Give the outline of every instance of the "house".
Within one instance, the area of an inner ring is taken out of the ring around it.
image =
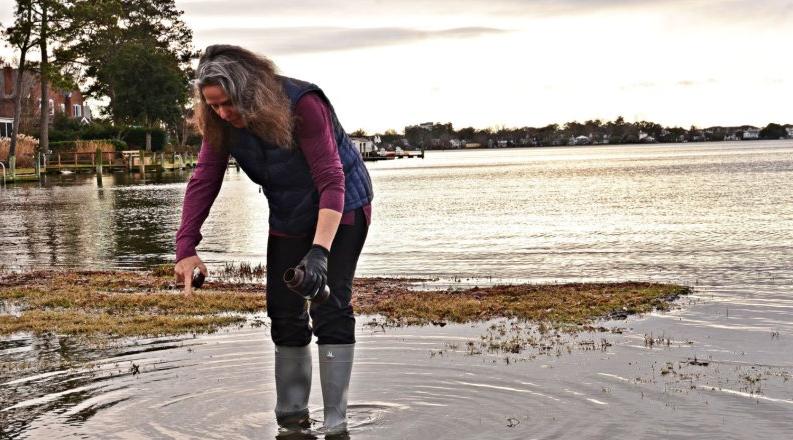
[[[793,126],[787,126],[786,129],[787,137],[789,138],[793,138]]]
[[[371,139],[365,138],[353,137],[351,139],[354,145],[362,155],[373,154],[377,151],[375,144]]]
[[[592,144],[594,145],[605,144],[609,144],[610,137],[609,135],[604,133],[600,137],[596,134],[591,135]]]
[[[49,104],[50,124],[54,120],[54,116],[59,113],[64,114],[68,117],[78,119],[83,123],[91,122],[91,112],[79,90],[60,90],[49,85]],[[0,74],[0,137],[8,137],[12,131],[14,114],[14,102],[16,95],[15,87],[17,78],[18,70],[6,65]],[[40,104],[41,86],[37,76],[31,72],[26,72],[22,80],[22,104],[23,108],[21,124],[30,123],[34,120],[38,123]]]
[[[421,123],[416,126],[429,131],[433,129],[434,123],[432,122],[424,122],[426,123]]]
[[[741,132],[731,132],[726,135],[724,139],[726,141],[737,141],[741,140]]]
[[[640,130],[639,132],[638,139],[640,143],[655,143],[658,141],[656,141],[655,137],[651,136],[650,134]]]
[[[571,137],[570,142],[569,140],[569,145],[588,145],[592,143],[590,137],[582,135],[575,137]]]
[[[744,128],[742,138],[744,140],[755,140],[760,138],[760,129],[755,127],[748,126]]]

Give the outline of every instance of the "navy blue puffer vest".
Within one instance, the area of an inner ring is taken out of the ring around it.
[[[254,182],[261,185],[267,198],[270,212],[269,217],[270,228],[291,235],[301,235],[313,232],[317,222],[319,207],[319,195],[312,178],[308,164],[299,148],[285,148],[266,142],[244,129],[238,129],[235,138],[228,150],[239,165]],[[330,102],[319,87],[310,83],[286,77],[279,77],[293,109],[300,98],[308,92],[317,92],[328,106],[331,114],[335,139],[345,176],[345,191],[344,212],[365,206],[373,200],[373,193],[371,180],[360,153],[353,144],[342,127]]]

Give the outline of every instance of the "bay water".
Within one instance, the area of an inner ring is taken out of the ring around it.
[[[351,438],[785,438],[793,428],[793,145],[793,140],[695,144],[574,147],[427,152],[426,158],[367,163],[375,186],[372,227],[358,267],[358,276],[424,277],[424,287],[453,288],[508,282],[552,283],[574,281],[659,281],[690,285],[695,291],[670,312],[600,323],[612,331],[561,337],[554,349],[510,354],[469,349],[497,331],[520,332],[523,324],[505,321],[440,327],[380,328],[371,316],[359,318],[357,359],[350,396]],[[185,438],[274,437],[272,346],[266,326],[224,330],[216,334],[126,341],[112,348],[87,351],[74,338],[17,334],[0,341],[0,361],[10,366],[50,359],[70,366],[40,374],[2,373],[0,415],[5,435],[15,438],[99,437],[104,438]],[[64,268],[91,269],[139,269],[171,261],[188,171],[143,177],[129,174],[48,176],[46,182],[0,188],[0,265],[9,270]],[[199,254],[213,271],[230,262],[265,263],[268,205],[256,186],[242,173],[231,169],[204,228]],[[321,396],[316,379],[311,407],[321,417]],[[129,373],[133,363],[141,373]]]

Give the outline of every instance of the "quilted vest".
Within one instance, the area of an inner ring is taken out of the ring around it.
[[[229,147],[229,152],[249,177],[262,187],[269,204],[269,224],[271,229],[292,235],[312,234],[316,226],[319,209],[319,194],[314,184],[308,165],[299,147],[287,148],[263,141],[245,129],[236,129],[234,139]],[[293,109],[301,97],[310,92],[316,92],[324,101],[330,110],[335,140],[345,177],[345,189],[344,212],[356,209],[371,203],[373,196],[371,180],[360,153],[343,129],[329,100],[318,86],[301,80],[279,76]]]

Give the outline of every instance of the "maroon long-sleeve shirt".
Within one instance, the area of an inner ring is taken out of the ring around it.
[[[341,224],[354,224],[354,211],[344,212],[345,178],[334,136],[329,108],[317,93],[308,93],[298,100],[294,110],[297,120],[295,133],[297,142],[309,166],[313,181],[320,195],[319,209],[327,208],[342,213]],[[200,229],[207,216],[220,190],[228,163],[228,153],[203,143],[200,150],[196,167],[188,183],[184,199],[181,224],[176,236],[176,261],[196,254],[196,247],[202,239]],[[371,204],[363,207],[367,223],[371,222]],[[270,235],[289,236],[283,232],[270,229]]]

